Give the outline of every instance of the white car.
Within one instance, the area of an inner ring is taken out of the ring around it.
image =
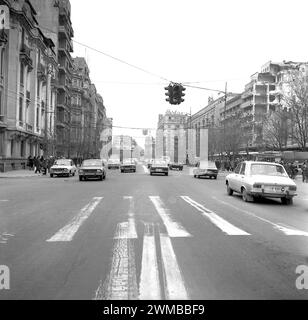
[[[260,197],[269,198],[280,198],[283,204],[293,204],[293,197],[297,195],[296,193],[297,187],[293,180],[289,178],[288,174],[282,165],[276,163],[262,162],[244,161],[237,166],[234,172],[230,174],[226,177],[227,193],[231,196],[235,192],[240,193],[245,202],[252,201],[256,198]]]
[[[218,170],[215,163],[211,161],[201,161],[197,164],[197,168],[193,170],[194,179],[195,178],[206,177],[217,179],[218,171]]]
[[[73,176],[75,176],[77,169],[74,163],[71,159],[57,159],[54,164],[50,169],[50,176],[51,178],[55,176],[66,176],[68,177],[72,175]]]

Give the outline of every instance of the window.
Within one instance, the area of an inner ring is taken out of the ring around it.
[[[19,99],[19,121],[22,122],[23,120],[23,99],[21,96]]]
[[[0,76],[3,77],[4,75],[4,49],[2,49],[0,55]]]
[[[238,166],[236,168],[234,172],[235,174],[239,174],[240,172],[241,167],[242,163],[238,164]]]
[[[2,92],[0,89],[0,115],[3,115],[2,110]]]
[[[20,148],[20,156],[23,157],[24,157],[25,153],[25,142],[23,141],[21,141]]]
[[[11,140],[11,157],[13,157],[14,151],[14,140]]]
[[[24,85],[24,66],[22,62],[20,65],[20,84],[23,85]]]
[[[241,168],[240,173],[241,175],[245,175],[246,163],[243,163]]]

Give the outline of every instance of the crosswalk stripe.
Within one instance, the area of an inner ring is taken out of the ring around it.
[[[186,231],[184,227],[179,223],[173,221],[170,214],[170,210],[166,208],[165,207],[160,197],[156,196],[149,196],[150,199],[154,205],[163,222],[166,227],[169,236],[172,237],[191,237],[190,233]]]
[[[73,238],[76,233],[81,226],[89,217],[103,198],[104,197],[94,197],[91,202],[84,207],[67,225],[60,230],[53,236],[49,239],[45,241],[49,242],[68,242],[72,241]]]
[[[250,235],[250,234],[236,227],[224,219],[222,218],[212,211],[206,208],[202,205],[191,199],[190,197],[186,196],[182,196],[181,198],[200,212],[202,213],[202,215],[209,219],[211,222],[224,232],[229,235]]]
[[[140,281],[139,288],[139,300],[161,300],[161,295],[159,281],[159,276],[157,259],[154,232],[154,225],[146,223],[145,226],[145,231],[144,235],[143,244],[142,260]]]
[[[249,211],[241,209],[217,198],[215,197],[211,197],[214,199],[225,205],[233,208],[237,210],[238,211],[242,212],[251,216],[258,219],[271,225],[275,228],[274,229],[278,230],[289,236],[293,235],[296,236],[304,236],[308,237],[308,232],[303,231],[286,225],[280,224],[276,224],[267,219],[260,217],[253,213]]]
[[[163,268],[165,291],[166,299],[171,300],[187,300],[189,299],[187,291],[185,287],[184,282],[173,248],[170,238],[166,235],[161,234],[160,237],[161,250],[162,256]]]
[[[112,256],[111,269],[109,274],[105,281],[101,281],[97,290],[96,289],[94,300],[136,300],[138,297],[138,291],[136,275],[135,256],[133,239],[117,239],[114,246]]]

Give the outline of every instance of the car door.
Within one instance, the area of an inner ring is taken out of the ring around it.
[[[232,175],[231,173],[231,178],[229,184],[230,182],[230,188],[234,190],[235,191],[240,192],[240,173],[242,165],[242,163],[240,163],[235,169],[234,173]]]
[[[240,192],[242,185],[243,187],[244,185],[247,190],[246,179],[245,181],[246,175],[246,164],[247,163],[243,162],[240,169],[239,176],[239,180],[238,178],[239,184],[239,186],[238,187]]]

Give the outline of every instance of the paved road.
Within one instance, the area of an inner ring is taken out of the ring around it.
[[[121,174],[117,171],[109,171],[105,182],[79,182],[76,178],[46,178],[0,179],[0,265],[6,265],[10,268],[11,290],[0,290],[0,299],[270,299],[308,299],[308,291],[296,289],[295,283],[297,276],[295,270],[298,265],[308,265],[308,184],[299,183],[299,195],[292,206],[283,206],[278,201],[266,200],[255,203],[245,203],[237,196],[227,196],[222,175],[218,180],[194,179],[187,171],[181,172],[174,171],[168,176],[150,176],[140,164],[136,173]]]

